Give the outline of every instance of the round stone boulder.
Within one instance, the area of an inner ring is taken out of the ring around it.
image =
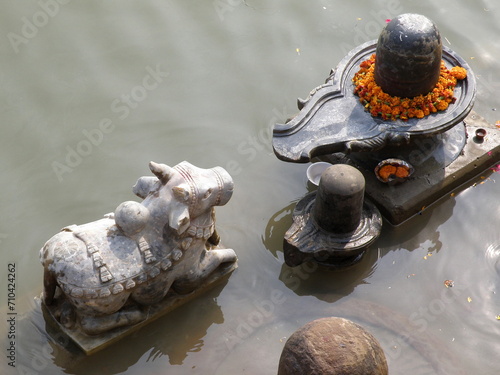
[[[319,319],[308,323],[291,335],[287,341],[282,352],[279,363],[278,375],[297,375],[301,374],[316,375],[338,375],[342,374],[357,375],[388,375],[388,368],[384,352],[375,337],[358,324],[343,318],[332,317]]]

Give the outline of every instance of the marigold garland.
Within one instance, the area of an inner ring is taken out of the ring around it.
[[[402,98],[390,95],[386,93],[376,84],[374,76],[374,71],[376,59],[376,55],[372,54],[368,60],[363,61],[360,65],[360,69],[354,76],[352,80],[355,86],[354,93],[358,95],[360,101],[373,117],[379,116],[386,120],[395,120],[400,119],[406,121],[410,118],[416,117],[420,119],[430,114],[447,109],[450,103],[454,103],[456,99],[453,94],[457,81],[466,78],[468,72],[462,67],[454,67],[451,69],[446,68],[444,61],[441,61],[440,76],[433,90],[426,95],[421,95],[411,98]]]

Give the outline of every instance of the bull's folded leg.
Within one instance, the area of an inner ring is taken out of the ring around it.
[[[60,309],[59,310],[59,322],[65,327],[69,329],[73,327],[75,325],[76,321],[76,313],[73,307],[69,301],[65,300],[61,305]]]
[[[57,283],[55,275],[46,268],[44,268],[43,283],[43,298],[42,296],[43,302],[47,305],[51,305],[53,302],[56,289]]]
[[[82,316],[80,320],[80,324],[84,332],[89,335],[97,335],[115,328],[136,324],[146,319],[147,317],[147,312],[138,307],[127,307],[113,314],[101,316]]]
[[[236,255],[233,249],[213,249],[205,252],[201,260],[196,269],[189,273],[184,277],[176,279],[172,286],[175,292],[181,294],[186,294],[191,292],[201,286],[210,275],[223,263],[234,263],[237,259]]]

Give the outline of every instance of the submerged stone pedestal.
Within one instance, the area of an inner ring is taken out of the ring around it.
[[[51,326],[54,332],[63,333],[77,345],[86,355],[90,355],[106,348],[116,342],[123,339],[137,331],[143,327],[165,316],[170,312],[191,301],[203,295],[213,288],[226,282],[232,273],[237,267],[237,262],[226,265],[218,269],[206,279],[204,284],[193,292],[186,294],[179,294],[172,290],[165,297],[161,302],[147,307],[148,317],[144,320],[132,325],[116,328],[97,335],[88,335],[78,327],[66,327],[60,323],[59,319],[61,312],[63,300],[56,298],[57,303],[49,305],[42,303],[42,311],[47,324]]]
[[[495,166],[500,162],[500,130],[494,125],[489,123],[473,110],[466,118],[463,123],[438,136],[418,139],[408,147],[388,147],[377,152],[369,153],[335,154],[322,157],[319,159],[333,163],[347,163],[357,168],[364,176],[366,180],[366,195],[377,207],[383,216],[393,225],[398,225],[423,211],[441,198],[448,195],[468,182],[483,173],[488,173],[488,168]],[[374,174],[374,169],[378,162],[390,157],[398,157],[409,161],[415,167],[415,171],[408,181],[398,185],[390,186],[379,181]],[[487,133],[481,141],[476,138],[476,132],[483,128]]]
[[[344,268],[360,261],[368,246],[378,238],[382,225],[382,218],[376,207],[370,202],[364,199],[365,189],[365,180],[363,176],[357,169],[345,164],[338,164],[330,167],[321,174],[318,190],[307,195],[298,202],[293,212],[293,223],[285,234],[283,247],[286,264],[293,267],[309,261],[314,261],[330,268]]]

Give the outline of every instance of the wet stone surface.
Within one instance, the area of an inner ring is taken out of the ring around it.
[[[278,375],[293,375],[300,374],[323,375],[339,375],[343,374],[358,375],[388,375],[388,367],[385,355],[376,338],[359,325],[343,318],[332,317],[319,319],[308,323],[292,334],[285,344],[279,363]]]
[[[219,243],[220,239],[215,229],[215,206],[222,206],[228,202],[233,192],[233,182],[231,176],[221,167],[206,169],[199,168],[187,162],[180,163],[173,167],[151,162],[150,168],[155,177],[140,177],[132,191],[144,201],[129,201],[121,203],[114,212],[106,215],[102,219],[85,224],[68,226],[47,241],[40,251],[40,259],[44,267],[44,285],[43,302],[62,329],[70,330],[74,333],[94,337],[99,347],[106,341],[108,332],[138,324],[179,303],[164,303],[173,293],[177,296],[188,296],[214,282],[213,275],[224,276],[233,269],[237,259],[234,250],[222,247]]]
[[[436,25],[425,16],[417,14],[403,14],[391,20],[382,31],[379,37],[376,50],[377,60],[375,67],[375,80],[382,90],[390,95],[409,98],[419,95],[425,95],[433,89],[439,78],[442,53],[442,45],[440,33]]]

